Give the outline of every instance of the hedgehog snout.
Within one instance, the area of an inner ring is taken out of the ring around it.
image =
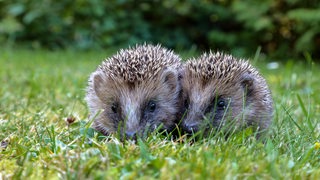
[[[128,131],[128,129],[125,133],[125,135],[127,139],[131,139],[135,140],[137,138],[136,133],[136,131]]]
[[[196,122],[190,123],[186,123],[184,122],[182,126],[182,130],[186,133],[191,135],[199,131],[199,123],[194,123]]]

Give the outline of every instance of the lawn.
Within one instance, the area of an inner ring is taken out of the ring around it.
[[[52,52],[40,50],[8,49],[1,49],[0,54],[0,139],[1,143],[0,152],[0,179],[138,179],[278,179],[320,179],[320,173],[320,66],[314,62],[307,53],[305,58],[299,61],[294,61],[290,59],[279,61],[279,68],[268,68],[269,62],[276,60],[261,58],[253,58],[252,62],[261,72],[267,80],[273,95],[275,107],[275,114],[269,137],[264,142],[256,141],[248,129],[233,135],[227,139],[218,135],[211,138],[204,138],[192,143],[187,139],[176,140],[157,134],[152,134],[145,140],[139,140],[135,143],[131,142],[122,143],[115,137],[102,138],[99,134],[91,129],[86,105],[84,101],[85,91],[88,76],[104,58],[116,51],[108,51],[86,52],[66,51]],[[187,57],[194,53],[185,52],[182,57]]]

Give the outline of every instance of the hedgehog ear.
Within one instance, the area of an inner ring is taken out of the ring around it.
[[[175,92],[178,86],[179,78],[179,73],[177,71],[170,69],[166,69],[163,74],[162,78],[161,78],[164,83],[168,85],[169,89]]]
[[[246,74],[242,75],[241,81],[241,85],[245,92],[246,97],[247,96],[250,96],[254,88],[254,76],[253,78],[252,74],[248,73],[244,73]]]
[[[94,74],[92,79],[93,83],[93,87],[95,92],[99,98],[100,100],[104,101],[104,98],[102,97],[105,97],[105,91],[102,90],[103,85],[105,84],[105,80],[102,78],[100,74]]]

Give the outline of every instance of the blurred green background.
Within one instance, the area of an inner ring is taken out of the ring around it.
[[[217,1],[203,0],[188,0],[184,1],[176,0],[137,1],[131,0],[110,0],[106,1],[98,0],[0,0],[0,39],[1,47],[8,46],[26,46],[32,48],[47,48],[52,50],[70,48],[82,50],[93,49],[103,49],[125,47],[132,44],[145,42],[160,43],[170,48],[185,50],[195,49],[200,51],[221,50],[239,55],[253,55],[260,47],[262,52],[272,57],[283,58],[300,58],[307,52],[311,54],[313,58],[320,59],[320,2],[316,0],[265,0],[261,1],[253,0],[221,0]]]

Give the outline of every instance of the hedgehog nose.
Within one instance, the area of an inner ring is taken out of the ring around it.
[[[186,133],[191,135],[197,132],[199,129],[197,124],[184,124],[183,127],[183,131]]]
[[[126,131],[125,134],[127,139],[136,139],[136,132],[134,131]]]

